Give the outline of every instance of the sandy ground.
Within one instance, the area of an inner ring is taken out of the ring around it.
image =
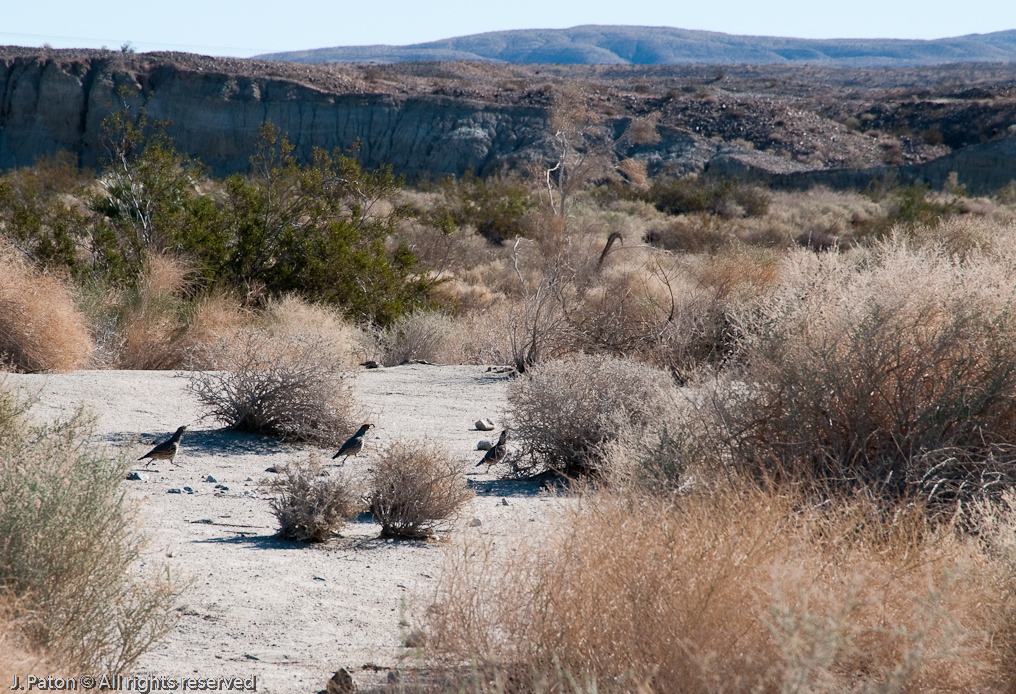
[[[318,692],[336,669],[347,668],[360,688],[385,681],[390,670],[417,665],[419,654],[403,644],[417,617],[432,600],[446,552],[471,534],[499,544],[523,523],[535,529],[553,502],[530,485],[500,481],[475,465],[484,454],[475,450],[478,441],[491,435],[474,429],[473,422],[484,416],[500,422],[505,404],[506,376],[481,367],[411,365],[357,373],[350,383],[375,425],[364,452],[346,466],[354,479],[362,479],[373,457],[392,440],[428,438],[440,441],[461,465],[477,495],[441,541],[411,542],[379,539],[379,526],[366,517],[345,526],[340,536],[323,545],[307,546],[276,538],[277,522],[270,510],[266,468],[304,460],[314,451],[329,458],[334,451],[281,443],[274,439],[225,431],[218,422],[202,419],[203,409],[188,388],[187,372],[92,371],[58,375],[6,375],[5,386],[39,398],[30,412],[41,421],[52,420],[82,404],[97,416],[96,438],[112,446],[131,446],[138,457],[182,424],[189,425],[175,467],[164,462],[136,467],[147,479],[124,483],[141,504],[145,528],[151,538],[149,561],[167,563],[173,575],[190,581],[180,597],[182,618],[173,633],[141,659],[138,673],[182,677],[257,675],[259,692]]]

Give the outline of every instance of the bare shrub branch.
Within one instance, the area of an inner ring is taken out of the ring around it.
[[[348,480],[340,476],[321,476],[322,465],[316,457],[312,456],[308,464],[300,466],[288,466],[281,471],[282,477],[273,481],[270,488],[278,494],[271,501],[272,510],[279,522],[281,537],[302,542],[324,542],[340,529],[346,520],[355,516],[359,511],[360,503]]]
[[[248,329],[239,334],[232,344],[223,343],[216,360],[227,367],[226,371],[194,372],[190,386],[207,410],[206,414],[237,430],[268,434],[295,441],[309,441],[337,446],[347,439],[356,428],[360,419],[350,392],[327,344],[320,337],[299,334],[276,338],[265,331]]]
[[[430,537],[445,524],[472,495],[465,482],[461,467],[449,458],[446,452],[435,444],[420,442],[397,442],[374,464],[369,483],[371,510],[376,519],[382,526],[382,535],[418,539]]]

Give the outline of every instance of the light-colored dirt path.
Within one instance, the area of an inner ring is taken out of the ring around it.
[[[188,388],[188,374],[163,372],[90,371],[59,375],[6,375],[4,387],[37,396],[31,415],[45,422],[83,405],[97,416],[96,438],[112,446],[131,445],[139,457],[153,440],[189,424],[175,467],[161,462],[152,465],[142,482],[124,482],[140,503],[151,546],[150,561],[167,563],[173,575],[190,580],[180,599],[183,617],[174,632],[142,659],[139,673],[175,676],[258,676],[259,692],[317,692],[334,670],[344,666],[361,686],[383,681],[389,669],[415,657],[403,644],[407,623],[430,602],[447,548],[455,539],[438,542],[400,542],[378,539],[379,526],[365,519],[345,526],[341,536],[322,546],[305,546],[276,539],[277,524],[269,508],[265,468],[306,459],[314,450],[329,458],[333,451],[283,444],[273,439],[223,431],[218,423],[201,419],[202,408]],[[484,416],[500,422],[505,404],[506,376],[478,367],[412,365],[359,373],[349,382],[375,425],[364,454],[349,462],[349,475],[362,480],[373,455],[394,439],[427,437],[441,442],[461,464],[477,494],[449,535],[453,538],[478,533],[499,544],[507,530],[543,516],[552,502],[530,489],[499,482],[473,467],[483,455],[475,450],[477,441],[491,435],[473,430],[473,422]],[[482,520],[479,528],[467,526],[472,517]]]

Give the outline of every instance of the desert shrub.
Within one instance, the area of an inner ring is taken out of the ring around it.
[[[132,459],[114,455],[90,445],[91,424],[81,411],[68,420],[41,427],[28,426],[21,410],[8,395],[3,395],[0,419],[0,594],[21,601],[17,608],[28,645],[58,654],[62,662],[83,672],[124,672],[155,642],[164,636],[175,622],[174,587],[167,577],[137,568],[142,557],[143,539],[138,532],[135,511],[121,486]]]
[[[0,356],[10,367],[27,372],[50,371],[68,371],[84,367],[91,355],[92,345],[83,317],[76,307],[71,293],[65,285],[54,277],[42,274],[34,270],[8,250],[0,250]]]
[[[415,539],[430,537],[445,524],[473,494],[467,489],[460,465],[451,460],[446,452],[435,444],[422,442],[395,442],[373,465],[369,480],[370,507],[375,519],[382,525],[382,535]]]
[[[894,241],[880,246],[864,258],[820,257],[804,253],[793,254],[783,268],[784,284],[737,318],[741,364],[711,386],[710,409],[718,440],[732,464],[755,474],[840,489],[873,484],[891,496],[911,493],[943,459],[930,453],[944,449],[965,450],[963,465],[950,465],[950,477],[962,470],[966,493],[975,493],[1000,471],[1010,480],[1009,454],[999,447],[1008,443],[1016,412],[1016,325],[1012,312],[1011,263],[1002,256],[969,256],[963,261],[940,251],[913,251],[904,242]]]
[[[397,319],[386,329],[375,328],[372,332],[372,350],[377,353],[378,360],[385,366],[393,366],[413,360],[421,360],[431,362],[444,362],[456,333],[456,323],[449,317],[439,313],[416,311],[410,314],[405,314]]]
[[[65,269],[77,274],[83,273],[86,269],[76,251],[86,221],[69,199],[69,194],[77,188],[83,177],[71,152],[62,152],[53,157],[37,161],[34,166],[12,170],[0,177],[0,220],[6,239],[35,264],[47,270]]]
[[[769,194],[757,187],[743,184],[736,179],[718,178],[700,176],[689,176],[684,178],[658,179],[644,194],[645,199],[655,205],[659,210],[668,214],[683,214],[699,212],[707,212],[728,218],[745,216],[754,217],[765,215],[768,210],[770,202]]]
[[[672,397],[672,382],[668,374],[632,360],[595,355],[576,354],[563,360],[551,361],[534,366],[522,377],[509,384],[507,395],[508,409],[506,426],[523,449],[521,457],[513,462],[517,474],[531,473],[542,467],[569,476],[595,473],[602,463],[598,453],[605,442],[616,439],[625,426],[644,427],[664,413]]]
[[[483,680],[501,685],[475,691],[750,692],[768,691],[1003,692],[1014,686],[1009,656],[1013,643],[1012,574],[981,545],[946,528],[933,528],[919,507],[901,507],[895,515],[882,516],[872,502],[858,498],[842,507],[802,507],[800,499],[738,485],[682,497],[678,504],[664,498],[593,494],[552,511],[548,522],[556,531],[506,546],[469,538],[449,550],[434,604],[426,609],[428,656],[437,668],[473,661]]]
[[[281,478],[273,481],[271,488],[277,495],[271,501],[272,510],[280,525],[280,537],[303,542],[325,542],[350,518],[358,513],[359,501],[348,480],[341,477],[321,476],[322,465],[312,457],[310,464],[303,466],[289,466],[283,469]]]
[[[161,370],[179,368],[184,363],[188,345],[186,338],[188,298],[193,290],[194,271],[184,260],[174,256],[149,253],[144,259],[141,273],[133,284],[113,294],[114,300],[109,309],[112,313],[113,328],[107,338],[105,349],[113,358],[113,365],[119,369]]]
[[[194,372],[190,386],[206,409],[206,416],[214,418],[237,430],[267,434],[295,441],[311,441],[323,444],[338,445],[345,441],[357,427],[359,419],[350,389],[343,381],[343,376],[328,345],[320,337],[304,334],[277,338],[264,330],[246,329],[238,334],[232,343],[223,342],[214,358],[226,370],[218,371]]]
[[[234,175],[225,181],[226,237],[230,240],[220,257],[216,275],[237,285],[263,284],[272,295],[295,291],[310,299],[340,306],[348,318],[386,325],[401,314],[426,303],[430,280],[414,272],[415,258],[405,243],[395,243],[390,250],[386,243],[408,211],[389,202],[403,185],[388,166],[367,172],[352,156],[315,149],[310,162],[301,166],[292,154],[293,147],[275,127],[266,123],[259,136],[250,176]]]
[[[537,205],[529,192],[523,185],[507,176],[497,175],[483,179],[469,173],[460,179],[448,178],[442,184],[441,189],[445,200],[429,213],[428,222],[442,229],[450,224],[458,226],[469,225],[491,243],[500,244],[505,240],[524,233],[523,219],[526,213]]]
[[[361,335],[359,330],[345,318],[339,310],[323,304],[311,303],[296,294],[288,294],[269,299],[260,315],[256,317],[256,324],[262,327],[273,339],[284,341],[302,336],[318,341],[332,362],[343,367],[354,367],[358,361],[355,355]]]

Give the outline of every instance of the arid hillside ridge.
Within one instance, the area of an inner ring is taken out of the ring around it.
[[[314,147],[346,150],[358,146],[357,155],[368,168],[388,164],[411,179],[475,171],[481,175],[550,160],[554,145],[548,119],[563,86],[576,84],[593,115],[620,136],[633,118],[654,118],[660,141],[648,144],[615,143],[616,156],[645,161],[650,176],[712,170],[723,174],[767,177],[773,185],[860,184],[893,168],[903,177],[940,185],[953,170],[972,191],[997,188],[1015,177],[1008,139],[1016,135],[1016,67],[1006,64],[970,64],[898,69],[863,69],[768,66],[616,66],[511,65],[467,62],[379,65],[307,64],[214,58],[178,53],[129,54],[92,50],[32,50],[7,47],[0,54],[0,168],[32,165],[37,157],[71,151],[81,167],[96,168],[105,154],[101,123],[111,112],[123,108],[168,122],[167,133],[182,151],[198,158],[215,176],[247,170],[255,138],[263,122],[271,121],[290,137],[298,157],[306,161]]]

